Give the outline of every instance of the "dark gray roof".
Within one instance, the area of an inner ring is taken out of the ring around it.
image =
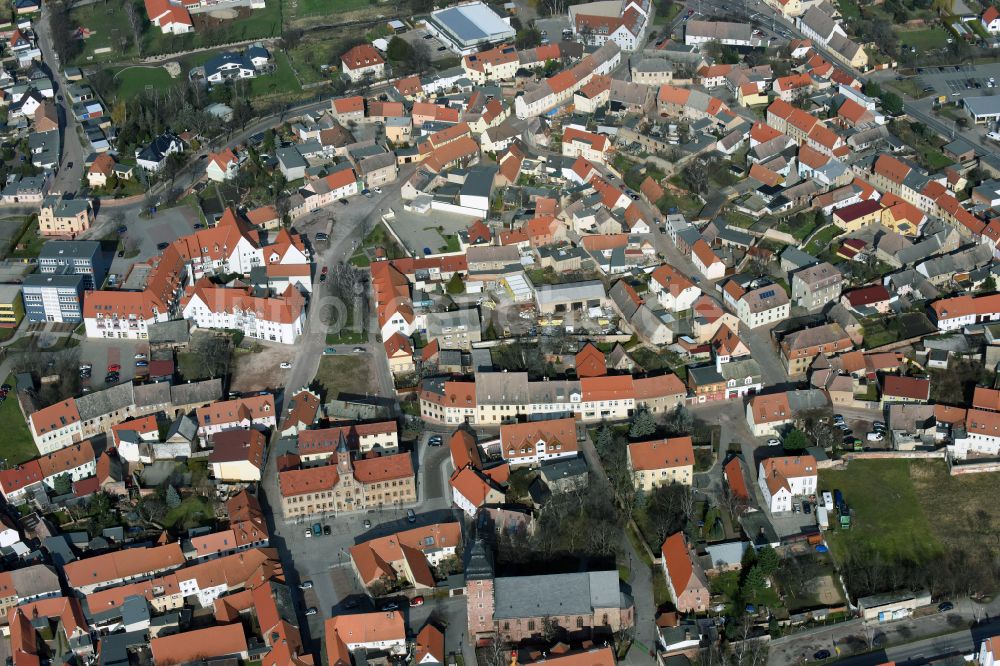
[[[588,467],[585,458],[581,457],[576,457],[559,460],[551,461],[542,464],[539,469],[540,476],[547,482],[560,479],[584,475],[588,475]]]
[[[190,325],[188,320],[184,319],[178,319],[163,322],[153,323],[148,326],[148,340],[150,344],[165,343],[186,343],[190,338]]]
[[[494,616],[497,620],[551,616],[588,615],[601,608],[620,608],[631,603],[621,591],[618,571],[605,571],[497,578],[494,583],[495,612]]]
[[[111,387],[107,389],[86,394],[76,399],[76,404],[81,420],[85,422],[98,417],[117,411],[124,410],[136,403],[132,383],[130,382]]]
[[[159,407],[168,405],[170,402],[170,395],[169,384],[163,383],[151,383],[153,384],[138,385],[134,387],[134,392],[135,403],[138,408]]]
[[[172,386],[170,388],[171,401],[174,406],[201,403],[209,403],[220,399],[223,395],[221,378]]]

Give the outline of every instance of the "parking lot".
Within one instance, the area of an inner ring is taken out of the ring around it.
[[[201,221],[195,209],[182,205],[159,211],[150,219],[131,218],[126,224],[127,230],[122,236],[127,249],[133,243],[137,244],[139,255],[130,258],[115,256],[109,273],[121,276],[127,273],[132,264],[143,262],[161,253],[157,246],[162,243],[169,243],[180,237],[194,232],[194,225]]]
[[[972,96],[991,95],[996,91],[995,82],[991,88],[991,77],[994,82],[1000,81],[1000,63],[986,63],[988,64],[923,67],[916,69],[917,75],[915,81],[924,92],[938,96],[946,96],[954,98],[959,98],[967,95]]]
[[[456,54],[449,50],[447,46],[440,40],[425,29],[415,29],[398,35],[402,40],[406,41],[416,48],[418,44],[423,44],[428,48],[430,57],[432,61],[436,61],[454,57]]]
[[[110,385],[105,382],[107,370],[111,365],[120,365],[119,383],[129,381],[136,375],[135,354],[140,353],[148,355],[148,343],[140,341],[113,339],[83,338],[79,348],[79,360],[80,364],[88,363],[92,365],[91,378],[82,382],[83,386],[95,390],[106,388]]]

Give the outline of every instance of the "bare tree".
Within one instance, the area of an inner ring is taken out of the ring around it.
[[[137,50],[139,56],[142,57],[142,36],[143,20],[135,4],[132,0],[126,0],[124,7],[125,13],[134,38]]]

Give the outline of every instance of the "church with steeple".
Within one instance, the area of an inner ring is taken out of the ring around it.
[[[628,591],[622,587],[617,569],[599,571],[520,576],[496,576],[492,548],[482,533],[474,531],[465,554],[468,638],[475,645],[482,645],[498,639],[508,645],[540,639],[547,628],[556,627],[566,639],[573,641],[609,639],[613,634],[634,626],[634,602]]]
[[[414,467],[410,451],[379,456],[352,448],[341,431],[334,457],[318,460],[305,460],[297,453],[288,453],[278,457],[278,480],[283,514],[286,520],[298,518],[318,518],[343,512],[396,507],[415,502],[417,498]]]

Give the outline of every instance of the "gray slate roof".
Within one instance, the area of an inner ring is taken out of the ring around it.
[[[495,596],[495,618],[499,620],[551,616],[584,615],[591,614],[595,609],[628,607],[632,601],[621,592],[617,570],[592,572],[496,578],[494,586]]]

